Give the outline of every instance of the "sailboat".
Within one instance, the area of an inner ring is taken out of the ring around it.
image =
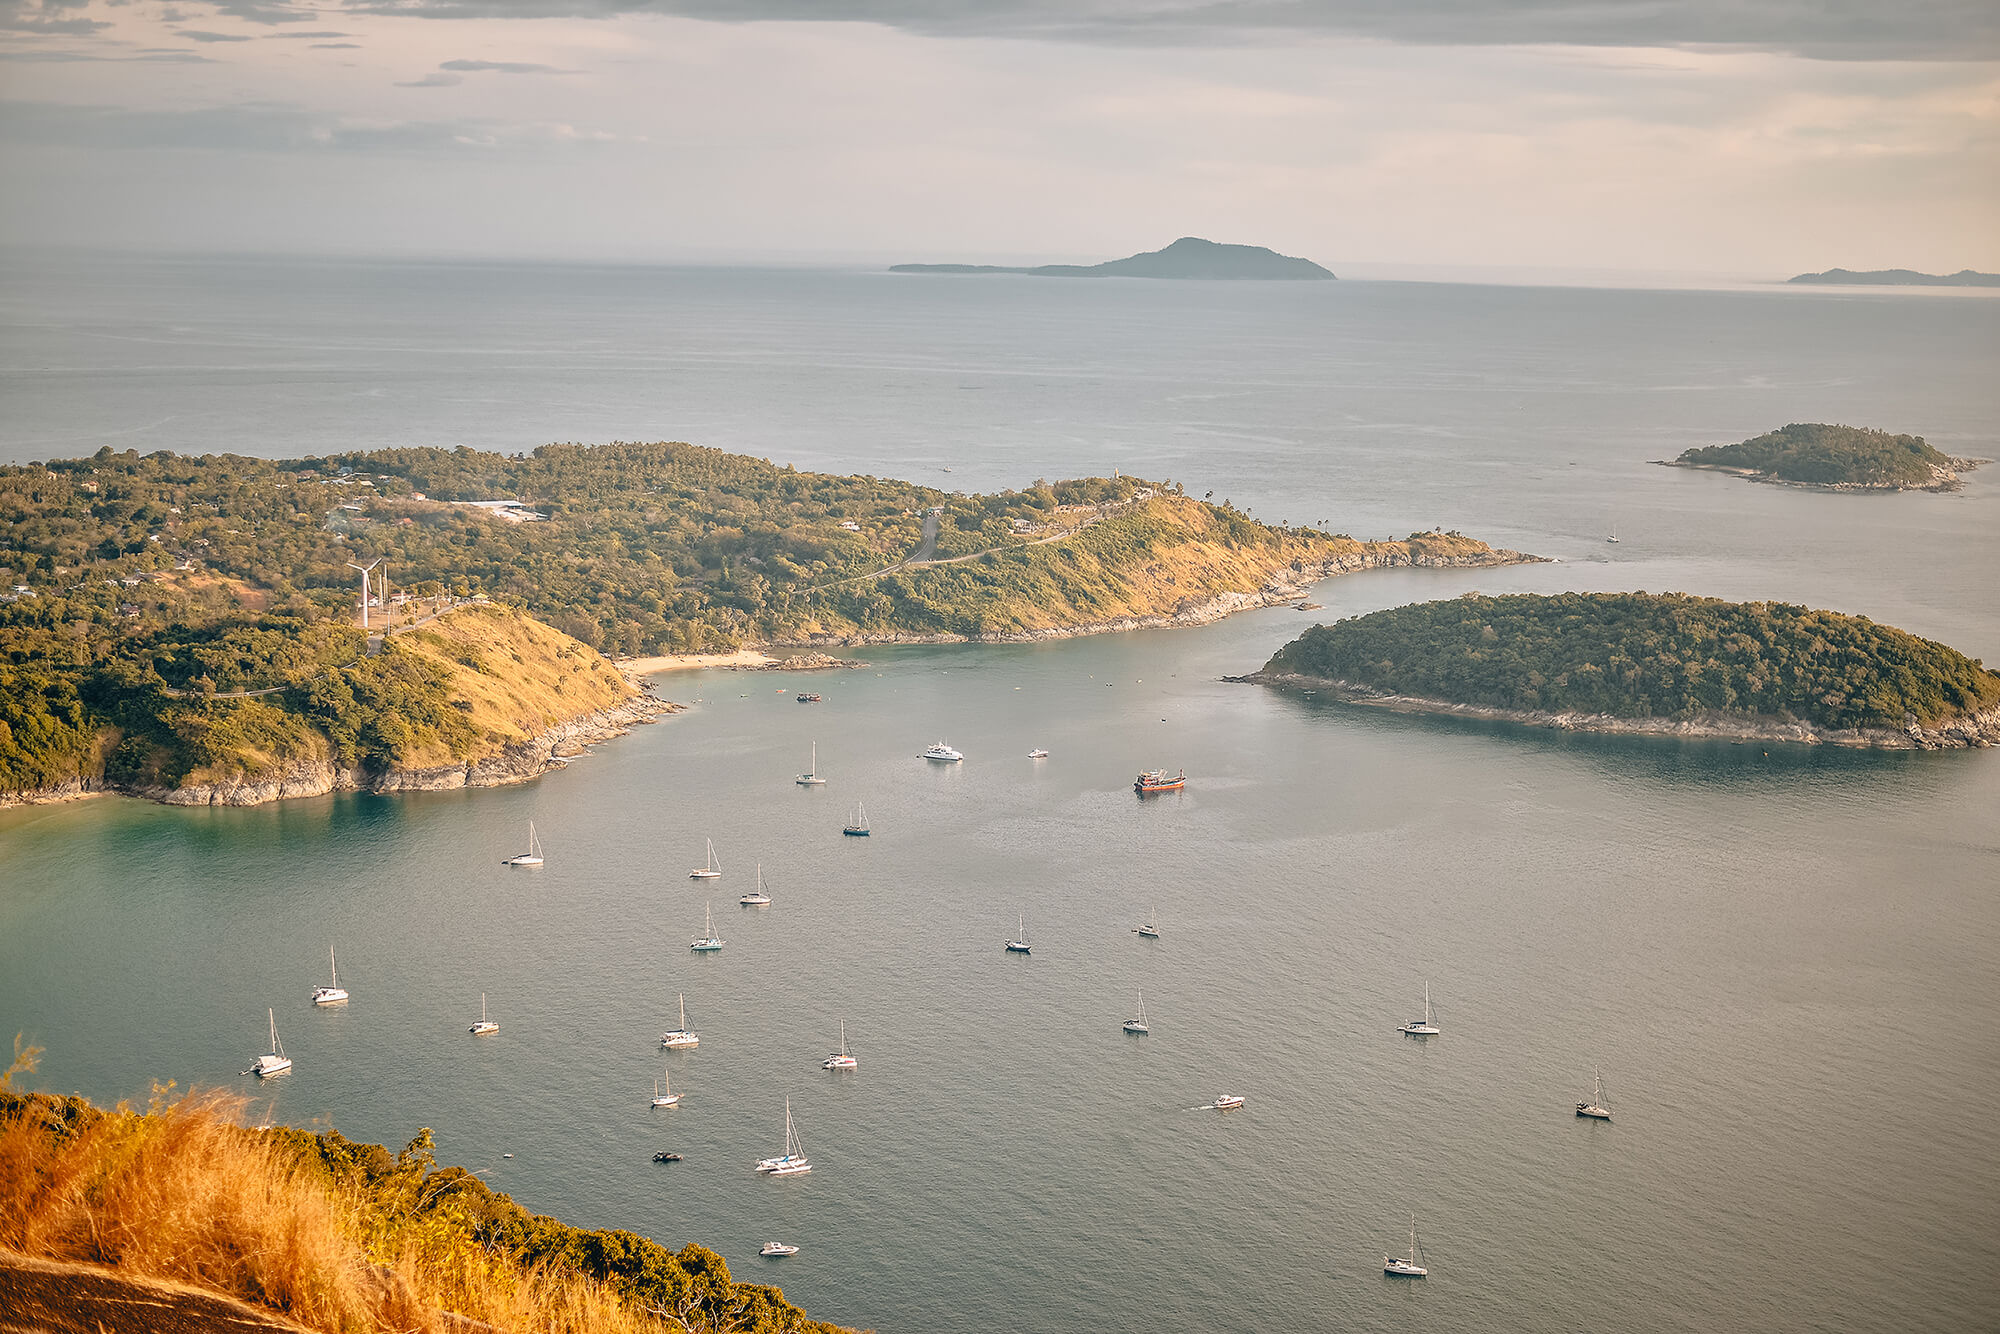
[[[765,891],[761,877],[761,862],[757,866],[757,874],[756,889],[739,897],[739,903],[744,906],[766,906],[772,902],[771,896]]]
[[[705,925],[704,936],[691,942],[691,950],[695,952],[716,952],[723,948],[724,942],[714,934],[712,923],[712,904],[705,907]]]
[[[1606,1105],[1602,1087],[1601,1075],[1594,1066],[1594,1092],[1590,1101],[1576,1104],[1576,1117],[1609,1121],[1612,1116]]]
[[[1426,1036],[1441,1034],[1441,1029],[1435,1025],[1429,989],[1427,983],[1424,1018],[1398,1026],[1398,1031],[1407,1035]]]
[[[664,1048],[695,1047],[699,1044],[699,1036],[687,1027],[684,992],[679,996],[679,1027],[663,1033],[661,1043]]]
[[[650,1107],[657,1108],[674,1106],[680,1101],[681,1095],[671,1092],[670,1083],[663,1072],[663,1079],[656,1080],[655,1092],[650,1102]]]
[[[529,821],[529,845],[527,851],[503,860],[501,864],[506,866],[527,867],[538,867],[544,864],[542,850],[534,824]]]
[[[486,995],[482,991],[481,996],[481,1019],[469,1028],[469,1032],[474,1035],[490,1035],[499,1031],[499,1023],[488,1020],[486,1002]]]
[[[826,780],[817,774],[816,755],[816,740],[812,745],[811,766],[807,772],[800,775],[795,780],[796,784],[803,786],[824,785]]]
[[[1006,942],[1004,946],[1004,952],[1020,953],[1025,955],[1031,953],[1031,947],[1025,936],[1024,914],[1017,921],[1018,931],[1017,937]]]
[[[858,1068],[857,1060],[849,1053],[845,1037],[844,1018],[840,1022],[840,1046],[838,1052],[827,1056],[822,1065],[822,1069],[852,1070]]]
[[[786,1136],[784,1152],[779,1156],[757,1162],[754,1170],[761,1174],[776,1176],[786,1176],[807,1173],[813,1169],[803,1152],[802,1145],[793,1121],[789,1099],[786,1099]]]
[[[249,1072],[261,1078],[279,1074],[292,1068],[293,1061],[284,1054],[275,1029],[275,1019],[274,1008],[267,1011],[270,1021],[270,1051],[258,1057]]]
[[[1617,544],[1621,541],[1617,536],[1614,528],[1607,537],[1607,542],[1611,544]]]
[[[1135,934],[1147,939],[1160,939],[1160,933],[1154,922],[1154,913],[1150,908],[1147,917],[1141,924],[1133,929]]]
[[[1384,1261],[1384,1275],[1411,1277],[1427,1277],[1427,1268],[1419,1263],[1419,1249],[1417,1244],[1415,1219],[1413,1214],[1411,1226],[1408,1258],[1388,1256],[1385,1252]]]
[[[1144,1035],[1150,1032],[1143,1005],[1143,989],[1139,990],[1139,1017],[1124,1021],[1122,1026],[1125,1033]]]
[[[715,855],[712,840],[705,840],[707,853],[707,862],[705,866],[691,870],[688,878],[702,879],[716,878],[723,874]]]
[[[870,827],[861,802],[857,801],[854,819],[845,825],[843,829],[843,835],[853,837],[870,837]]]
[[[330,967],[332,971],[332,982],[330,986],[316,987],[312,993],[313,1004],[322,1006],[348,1002],[350,993],[338,986],[337,969],[332,945],[329,949]]]

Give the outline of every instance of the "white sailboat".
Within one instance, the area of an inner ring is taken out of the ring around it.
[[[1025,955],[1031,953],[1031,947],[1025,935],[1024,914],[1017,919],[1018,936],[1004,944],[1004,952],[1020,953]]]
[[[1442,1031],[1434,1022],[1430,993],[1427,983],[1426,987],[1425,1010],[1424,1017],[1398,1026],[1398,1031],[1408,1035],[1424,1036],[1439,1035]]]
[[[813,1169],[806,1158],[793,1120],[789,1099],[786,1099],[786,1136],[784,1152],[779,1156],[761,1161],[754,1166],[757,1173],[775,1176],[786,1176],[807,1173]]]
[[[701,879],[717,878],[723,873],[717,861],[712,840],[705,840],[707,855],[707,862],[705,866],[691,870],[688,878]]]
[[[691,942],[691,950],[695,952],[716,952],[723,948],[724,942],[714,934],[712,923],[712,904],[705,906],[705,923],[704,936]]]
[[[1125,1020],[1122,1026],[1123,1031],[1129,1034],[1149,1035],[1150,1029],[1146,1016],[1143,1003],[1143,988],[1139,992],[1139,1013],[1136,1018]]]
[[[499,1031],[498,1022],[490,1021],[487,1014],[486,999],[486,994],[481,992],[481,1019],[469,1028],[469,1032],[474,1035],[490,1035]]]
[[[754,890],[743,895],[739,899],[739,903],[744,906],[766,906],[772,903],[771,896],[765,891],[761,876],[761,863],[757,863],[756,886]]]
[[[656,1080],[655,1091],[650,1103],[651,1108],[671,1107],[677,1105],[682,1095],[671,1092],[670,1081],[663,1071],[663,1078]]]
[[[321,1006],[342,1003],[349,1001],[349,993],[338,986],[337,971],[337,963],[334,958],[333,948],[330,944],[329,954],[332,977],[331,985],[315,988],[312,996],[313,1004]]]
[[[870,837],[870,827],[862,803],[857,801],[854,819],[845,825],[843,829],[843,835],[853,837]]]
[[[293,1062],[284,1054],[275,1029],[275,1010],[270,1008],[267,1012],[270,1022],[270,1051],[257,1058],[249,1072],[261,1078],[279,1074],[292,1068]]]
[[[844,1018],[840,1022],[840,1044],[838,1052],[827,1056],[822,1065],[822,1069],[851,1070],[858,1068],[857,1060],[849,1053],[845,1037]]]
[[[544,864],[543,853],[534,824],[529,821],[529,838],[527,851],[503,860],[501,865],[519,867],[538,867]]]
[[[1602,1086],[1601,1075],[1594,1066],[1594,1091],[1590,1101],[1576,1104],[1576,1116],[1584,1118],[1610,1121],[1611,1115],[1605,1102]]]
[[[1150,908],[1147,918],[1138,926],[1133,929],[1135,934],[1147,939],[1160,939],[1160,932],[1155,924],[1155,915]]]
[[[796,784],[803,786],[824,785],[826,780],[817,774],[816,755],[816,740],[812,745],[811,766],[807,772],[800,775],[795,780]]]
[[[661,1041],[663,1047],[670,1048],[686,1047],[691,1048],[699,1045],[699,1036],[689,1029],[687,1024],[684,993],[679,996],[679,1027],[663,1033]]]
[[[1427,1267],[1419,1263],[1420,1254],[1417,1242],[1415,1219],[1413,1214],[1410,1233],[1408,1257],[1384,1256],[1384,1275],[1410,1277],[1427,1277]]]

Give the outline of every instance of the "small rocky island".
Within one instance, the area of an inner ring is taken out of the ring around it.
[[[1012,274],[1045,277],[1116,277],[1215,280],[1334,280],[1336,275],[1310,260],[1282,255],[1262,246],[1217,243],[1196,237],[1183,237],[1162,249],[1093,265],[1048,265],[1025,267],[967,264],[900,264],[891,267],[890,272],[932,274]]]
[[[2000,286],[2000,275],[1965,269],[1951,275],[1935,275],[1904,269],[1857,271],[1835,268],[1823,272],[1797,275],[1787,280],[1788,284],[1871,286],[1975,286],[1979,287]]]
[[[1980,465],[1981,460],[1951,457],[1934,449],[1922,437],[1840,425],[1794,423],[1739,443],[1689,449],[1673,460],[1659,460],[1663,465],[1729,472],[1753,480],[1835,491],[1957,490],[1962,483],[1960,474]]]
[[[1742,603],[1677,594],[1465,595],[1316,626],[1281,649],[1259,672],[1237,679],[1395,710],[1521,722],[1567,730],[1790,741],[1899,749],[1983,748],[2000,742],[2000,675],[1940,644],[1859,617],[1783,603]]]

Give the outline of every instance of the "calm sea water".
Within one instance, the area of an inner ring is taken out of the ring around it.
[[[1309,618],[1270,610],[1208,627],[1035,646],[871,650],[868,668],[813,678],[824,705],[793,703],[798,678],[716,673],[665,678],[690,710],[524,788],[184,812],[117,800],[0,814],[0,1023],[49,1047],[42,1087],[141,1099],[153,1078],[244,1088],[283,1119],[395,1144],[432,1125],[445,1159],[566,1220],[706,1243],[824,1317],[896,1331],[1979,1329],[2000,1326],[1999,768],[1991,754],[1889,755],[1575,737],[1319,706],[1215,679],[1259,663]],[[523,449],[549,438],[671,437],[974,489],[1125,466],[1284,517],[1375,535],[1444,523],[1563,561],[1489,572],[1375,572],[1322,585],[1327,617],[1477,589],[1644,588],[1789,598],[1861,612],[2000,659],[2000,479],[1981,474],[1958,496],[1822,497],[1647,466],[1646,460],[1803,418],[1912,429],[1952,452],[1993,455],[2000,303],[1887,294],[1629,292],[1354,283],[1302,288],[901,280],[873,274],[47,261],[9,267],[0,296],[0,456],[21,460],[124,446],[288,454],[411,442]],[[748,1165],[779,1150],[788,1096],[817,1171],[770,1182]],[[259,1090],[237,1074],[262,1047],[267,1005],[298,1068]],[[1402,1284],[1379,1275],[1415,1215],[1434,1276]],[[663,1059],[656,1042],[683,991],[703,1046]],[[307,1003],[333,943],[354,1002],[331,1012]],[[1186,765],[1187,792],[1139,803],[1133,771]],[[533,818],[550,854],[541,872],[503,871]],[[1575,1119],[1599,1065],[1616,1121]],[[1400,1037],[1431,985],[1444,1036]],[[706,887],[684,876],[713,837],[728,874]],[[688,955],[712,897],[725,950]],[[858,1072],[821,1071],[844,1017]],[[949,769],[916,759],[941,734],[969,757]],[[686,1102],[666,1112],[645,1105],[663,1067]],[[854,799],[867,802],[873,838],[839,835]],[[776,903],[738,909],[760,862]],[[827,788],[794,787],[815,740]],[[1250,1100],[1228,1116],[1191,1110],[1225,1090]],[[468,1038],[483,990],[502,1033]],[[1121,1034],[1143,986],[1152,1035]],[[783,1263],[755,1257],[769,1237],[803,1246]],[[1036,953],[1001,954],[1022,914]]]

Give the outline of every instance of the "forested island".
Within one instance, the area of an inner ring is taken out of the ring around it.
[[[1935,275],[1904,269],[1857,271],[1836,268],[1821,272],[1797,275],[1786,281],[1791,284],[1893,286],[2000,286],[2000,275],[1965,269],[1949,275]]]
[[[1921,437],[1842,425],[1794,423],[1738,443],[1689,449],[1665,465],[1729,472],[1754,480],[1839,491],[1954,490],[1963,484],[1960,474],[1980,465],[1980,460],[1950,457],[1932,447]]]
[[[1405,606],[1313,628],[1286,646],[1248,680],[1399,709],[1511,720],[1582,730],[1779,739],[1897,748],[1953,748],[2000,743],[2000,675],[1947,647],[1859,617],[1782,604],[1639,593],[1479,596]]]
[[[297,460],[117,453],[0,469],[0,799],[118,790],[175,802],[242,804],[353,787],[390,790],[513,782],[662,709],[600,655],[717,652],[752,644],[814,648],[858,643],[1036,639],[1147,625],[1198,624],[1236,610],[1298,599],[1303,583],[1336,572],[1397,565],[1486,565],[1528,559],[1449,532],[1371,543],[1305,526],[1260,523],[1226,501],[1197,500],[1172,483],[1097,477],[971,497],[886,479],[819,475],[685,444],[548,446],[523,456],[424,448]],[[358,627],[359,566],[376,562],[369,634]]]
[[[1112,277],[1238,281],[1285,280],[1333,281],[1336,275],[1311,260],[1282,255],[1262,246],[1216,243],[1201,238],[1184,237],[1163,248],[1093,265],[1048,265],[1021,267],[974,264],[907,263],[891,266],[890,272],[925,274],[1012,274],[1043,277]]]

